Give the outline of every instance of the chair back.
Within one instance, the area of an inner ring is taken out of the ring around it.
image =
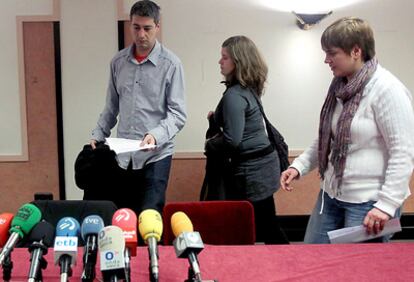
[[[171,245],[175,237],[172,231],[171,224],[171,218],[174,213],[178,211],[184,212],[190,219],[193,225],[194,230],[199,232],[204,243],[216,245],[243,245],[255,243],[255,229],[254,212],[252,204],[247,201],[201,201],[199,202],[181,202],[167,203],[164,208],[163,215],[164,230],[163,235],[163,241],[165,245]]]
[[[50,223],[55,226],[60,219],[64,217],[72,217],[76,219],[81,225],[84,218],[90,215],[99,215],[103,219],[105,226],[112,224],[112,215],[116,212],[117,208],[113,202],[109,201],[97,201],[75,200],[36,200],[31,203],[35,205],[42,211],[42,218]]]

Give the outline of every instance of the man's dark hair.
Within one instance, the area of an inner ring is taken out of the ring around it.
[[[149,0],[143,0],[137,2],[131,7],[130,14],[130,19],[132,19],[132,16],[135,15],[143,17],[149,17],[154,19],[155,24],[158,24],[160,20],[160,10],[161,8],[155,3]]]

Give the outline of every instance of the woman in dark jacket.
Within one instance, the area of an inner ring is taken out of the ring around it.
[[[206,155],[219,155],[229,159],[231,164],[230,172],[232,179],[231,187],[226,187],[226,199],[245,199],[250,201],[254,207],[256,223],[256,233],[257,241],[268,243],[288,243],[280,229],[275,214],[275,207],[273,195],[279,187],[280,167],[277,153],[271,145],[266,133],[262,116],[258,102],[263,93],[265,83],[267,75],[267,67],[254,43],[248,38],[244,36],[235,36],[226,40],[222,46],[220,64],[221,72],[225,78],[226,90],[215,111],[209,113],[208,118],[221,129],[214,137],[207,140],[206,145]]]

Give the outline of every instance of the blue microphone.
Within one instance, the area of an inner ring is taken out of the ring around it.
[[[68,277],[72,277],[72,271],[71,266],[76,265],[77,254],[78,248],[78,238],[80,231],[80,225],[78,221],[74,218],[70,217],[65,217],[60,219],[56,227],[56,236],[54,246],[54,257],[55,265],[59,264],[61,277],[61,282],[68,281]]]
[[[83,282],[92,281],[94,280],[96,274],[95,271],[95,267],[97,259],[97,251],[98,247],[97,243],[97,239],[99,231],[104,228],[104,224],[103,220],[100,216],[96,215],[90,215],[83,220],[81,227],[81,236],[85,243],[84,249],[83,262],[83,272],[81,278]]]

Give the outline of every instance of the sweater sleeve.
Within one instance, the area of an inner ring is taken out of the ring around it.
[[[318,166],[318,138],[316,138],[310,146],[299,156],[294,160],[290,167],[292,167],[299,171],[300,176],[304,176]]]
[[[237,151],[242,140],[245,127],[245,113],[247,105],[247,101],[240,95],[230,92],[233,89],[229,89],[229,93],[226,93],[223,97],[223,128],[224,140],[232,151]]]
[[[396,210],[402,206],[404,200],[410,195],[409,186],[409,182],[413,171],[414,149],[413,139],[414,133],[414,117],[410,94],[404,86],[398,83],[393,83],[380,91],[373,102],[373,109],[375,113],[375,119],[385,143],[388,155],[388,159],[385,172],[384,182],[379,193],[379,199],[374,206],[392,216],[394,216]]]

